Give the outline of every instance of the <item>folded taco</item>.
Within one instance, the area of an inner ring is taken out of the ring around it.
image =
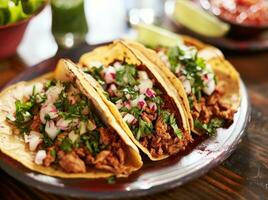
[[[141,52],[156,65],[160,74],[176,88],[178,97],[181,98],[187,111],[189,120],[193,131],[198,134],[202,134],[206,133],[212,135],[216,133],[216,129],[222,127],[228,128],[232,124],[235,112],[236,112],[240,104],[240,79],[238,73],[229,62],[225,60],[222,53],[217,49],[213,47],[203,45],[202,48],[193,46],[196,42],[192,42],[188,36],[187,39],[186,44],[172,47],[155,47],[154,50],[148,49],[136,42],[128,42],[129,47],[137,50]]]
[[[44,174],[66,178],[95,178],[108,177],[112,175],[121,176],[127,176],[134,171],[140,168],[142,164],[141,158],[137,148],[118,124],[106,105],[102,101],[99,96],[95,94],[88,83],[84,81],[76,67],[70,61],[64,60],[60,60],[55,73],[50,73],[41,77],[28,82],[21,82],[9,87],[0,93],[0,151],[16,160],[30,169]]]
[[[145,57],[139,52],[134,52],[122,41],[117,41],[109,45],[100,47],[90,52],[83,55],[80,59],[80,64],[87,76],[86,77],[108,106],[121,125],[128,135],[143,152],[148,155],[151,160],[159,160],[184,150],[188,143],[192,140],[190,132],[190,127],[182,103],[176,98],[172,91],[170,91],[169,86],[158,73],[155,66]]]

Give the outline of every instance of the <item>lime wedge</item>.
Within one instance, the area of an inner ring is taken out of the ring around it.
[[[137,24],[138,25],[134,25],[134,27],[137,31],[138,33],[137,40],[145,45],[152,47],[161,46],[174,46],[178,45],[183,44],[183,39],[178,35],[167,30],[153,25]]]
[[[216,17],[208,13],[203,9],[194,3],[189,0],[177,0],[175,4],[173,15],[174,19],[184,26],[193,31],[202,35],[210,37],[220,37],[224,35],[229,31],[230,27],[229,25],[221,21]]]

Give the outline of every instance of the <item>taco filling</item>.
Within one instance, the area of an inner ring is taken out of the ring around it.
[[[173,100],[166,93],[162,87],[147,69],[143,66],[137,66],[123,62],[116,61],[105,68],[101,63],[92,62],[89,67],[84,68],[86,73],[91,74],[101,85],[106,92],[105,94],[110,101],[115,104],[123,119],[127,124],[137,141],[150,152],[153,157],[159,157],[163,155],[170,155],[184,149],[187,144],[191,139],[189,135],[183,130],[178,127],[182,127],[182,123],[181,116],[178,114],[176,106]]]
[[[217,79],[210,66],[211,65],[206,64],[204,60],[198,56],[198,50],[194,47],[189,47],[181,45],[176,47],[166,48],[157,48],[156,50],[158,54],[161,59],[170,70],[179,78],[182,83],[188,98],[188,101],[190,105],[190,111],[194,121],[194,125],[197,130],[202,133],[206,133],[210,135],[214,135],[216,133],[216,129],[220,127],[227,127],[232,124],[235,111],[231,106],[223,103],[220,100],[224,93],[225,92],[223,88],[220,84],[217,84]]]
[[[36,84],[33,88],[31,95],[24,96],[21,100],[16,100],[15,104],[16,108],[15,113],[8,115],[7,120],[13,129],[12,133],[21,137],[25,142],[26,146],[25,148],[32,152],[35,156],[34,162],[38,165],[42,165],[46,167],[53,167],[54,169],[61,170],[67,173],[86,173],[88,168],[94,168],[118,174],[129,174],[129,170],[125,163],[126,159],[125,144],[117,133],[111,127],[107,127],[93,111],[92,106],[88,99],[73,83],[52,80],[42,84]]]

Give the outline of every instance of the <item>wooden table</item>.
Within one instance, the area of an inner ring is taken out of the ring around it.
[[[237,69],[240,73],[242,78],[245,82],[247,87],[252,105],[252,118],[245,136],[235,152],[222,164],[198,179],[178,188],[151,196],[140,198],[140,200],[151,199],[163,200],[168,199],[268,199],[268,51],[262,52],[242,54],[227,52],[226,56]],[[70,198],[57,196],[52,194],[48,194],[29,187],[19,182],[0,170],[0,199],[5,200],[10,199],[14,200],[43,199],[72,199]],[[28,67],[18,55],[16,55],[4,61],[0,61],[0,87]]]

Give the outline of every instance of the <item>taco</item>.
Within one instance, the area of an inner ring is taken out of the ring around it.
[[[191,42],[191,38],[187,37],[184,45],[180,45],[172,47],[155,47],[154,50],[149,49],[138,43],[134,42],[128,42],[129,47],[137,50],[141,52],[152,62],[156,65],[159,72],[170,84],[176,88],[178,98],[182,99],[184,105],[188,115],[192,131],[198,134],[202,134],[206,133],[210,135],[214,135],[218,127],[227,128],[232,124],[234,116],[240,104],[240,78],[238,73],[230,63],[226,60],[221,52],[214,47],[199,44],[196,48],[193,44],[197,44],[196,41]]]
[[[145,57],[139,52],[134,52],[122,41],[116,41],[109,45],[97,48],[91,52],[84,54],[80,59],[80,65],[84,71],[88,80],[108,106],[122,127],[135,144],[152,160],[160,160],[184,150],[188,144],[192,141],[189,124],[181,101],[175,98],[174,92],[170,91],[169,86],[159,74],[154,65]]]
[[[0,93],[0,151],[19,162],[30,169],[47,175],[68,178],[95,178],[108,177],[112,175],[119,176],[127,176],[142,166],[142,161],[138,149],[128,137],[101,99],[86,81],[84,81],[76,67],[69,61],[61,59],[59,62],[55,73],[50,73],[28,82],[21,82],[9,87]]]

